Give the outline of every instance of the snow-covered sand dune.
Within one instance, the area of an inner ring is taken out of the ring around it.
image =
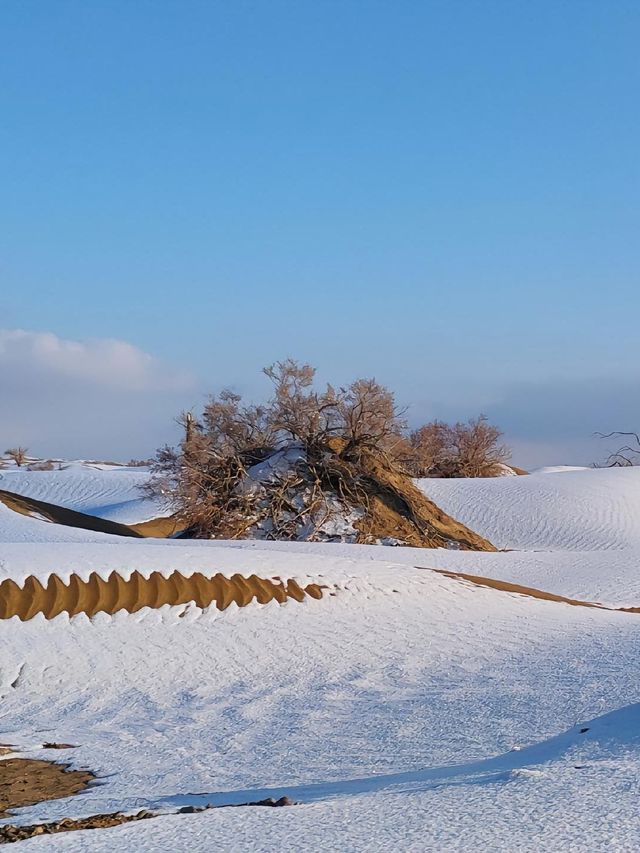
[[[438,568],[503,579],[574,597],[640,605],[638,515],[634,520],[637,473],[617,470],[554,473],[487,481],[450,481],[427,493],[447,510],[491,538],[481,519],[511,512],[511,548],[536,548],[493,553],[301,543],[146,541],[62,528],[0,509],[0,579],[76,575],[180,572],[286,578],[327,587],[323,598],[202,610],[189,603],[127,614],[0,620],[0,743],[10,743],[24,755],[60,757],[41,748],[47,740],[76,744],[63,759],[96,772],[100,782],[79,796],[28,807],[9,820],[24,823],[110,811],[148,809],[170,812],[189,804],[226,805],[284,793],[302,804],[284,809],[216,808],[199,814],[166,815],[112,829],[60,834],[21,842],[34,848],[66,850],[320,851],[401,850],[636,850],[640,845],[636,784],[640,774],[640,615],[568,605],[489,588],[427,570]]]
[[[560,605],[469,586],[426,571],[356,562],[334,568],[327,553],[305,561],[317,581],[334,583],[338,594],[319,601],[202,612],[186,607],[107,617],[1,622],[0,636],[4,653],[1,682],[3,739],[36,756],[45,739],[74,743],[72,762],[97,770],[103,784],[70,801],[53,801],[20,812],[21,822],[122,809],[173,808],[188,802],[238,802],[249,792],[278,789],[304,802],[285,817],[273,814],[266,847],[261,837],[238,839],[235,809],[215,817],[218,842],[225,849],[300,849],[300,819],[307,828],[305,849],[379,849],[374,821],[368,834],[362,824],[374,798],[399,849],[420,849],[399,842],[404,821],[415,828],[417,812],[430,815],[425,828],[435,849],[457,849],[451,818],[435,821],[442,804],[474,811],[477,827],[461,847],[471,849],[492,831],[513,832],[525,787],[544,811],[520,834],[534,850],[543,827],[555,844],[571,839],[571,826],[557,827],[557,787],[582,785],[579,813],[597,839],[604,834],[599,822],[613,775],[621,783],[640,768],[640,752],[634,739],[601,742],[572,735],[565,744],[507,756],[513,748],[534,746],[582,722],[635,703],[640,672],[640,617]],[[194,816],[170,831],[165,849],[191,847],[209,816]],[[165,818],[136,827],[134,849],[152,849]],[[345,802],[358,829],[353,840],[337,847],[336,813],[344,813]],[[86,845],[118,843],[105,831],[84,835]],[[246,567],[258,572],[264,555],[256,549],[244,553]],[[624,839],[637,839],[635,818],[619,825]],[[46,846],[81,844],[81,839],[57,837]],[[212,840],[205,830],[196,849],[205,850]]]
[[[552,469],[524,476],[461,480],[449,479],[424,479],[417,481],[421,489],[444,510],[490,540],[499,548],[572,550],[608,550],[640,545],[640,467],[604,469]]]
[[[51,471],[30,471],[25,468],[14,467],[0,471],[0,489],[40,500],[123,524],[135,524],[171,514],[170,508],[162,501],[149,498],[141,489],[149,482],[150,474],[148,468],[89,464],[84,462],[65,462]]]

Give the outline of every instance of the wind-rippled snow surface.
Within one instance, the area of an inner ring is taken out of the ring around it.
[[[509,551],[493,554],[305,543],[136,541],[78,531],[85,539],[47,544],[44,531],[57,532],[56,526],[22,516],[19,531],[11,512],[0,507],[0,574],[22,582],[28,574],[152,571],[245,573],[325,584],[323,600],[201,611],[189,605],[108,616],[0,621],[0,743],[11,743],[25,755],[51,757],[95,770],[101,782],[78,796],[29,807],[2,821],[26,823],[118,810],[159,809],[163,816],[110,829],[58,834],[20,842],[27,848],[68,850],[391,851],[457,850],[630,851],[640,849],[640,823],[637,806],[640,771],[640,614],[572,606],[492,589],[429,571],[436,567],[489,577],[607,604],[640,605],[640,527],[638,471],[564,471],[489,481],[423,481],[421,485],[442,508]],[[216,808],[197,814],[171,814],[184,805],[226,805],[283,793],[301,804],[290,808]],[[41,749],[46,740],[77,744],[75,749],[56,754]]]

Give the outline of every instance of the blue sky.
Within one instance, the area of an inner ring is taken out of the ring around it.
[[[362,2],[261,2],[6,0],[0,11],[1,196],[0,217],[0,328],[36,333],[20,340],[21,364],[29,363],[29,381],[6,383],[7,365],[18,371],[14,335],[0,345],[0,390],[13,411],[0,420],[0,440],[23,434],[44,453],[142,453],[169,435],[170,412],[230,383],[251,396],[263,391],[258,368],[288,354],[317,365],[321,378],[341,383],[364,373],[393,386],[415,422],[431,417],[468,417],[483,409],[504,427],[522,464],[593,461],[592,430],[640,428],[638,380],[640,125],[640,6],[634,1]],[[160,374],[188,376],[183,384],[153,385],[143,407],[143,393],[62,375],[55,380],[32,352],[44,332],[68,342],[118,338],[152,357]],[[92,387],[98,422],[70,439],[65,417]],[[34,417],[46,413],[48,430],[32,432]]]

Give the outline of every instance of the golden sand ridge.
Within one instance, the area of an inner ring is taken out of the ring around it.
[[[227,577],[219,573],[209,577],[197,572],[187,576],[176,570],[166,577],[159,572],[154,572],[147,578],[136,570],[126,579],[114,571],[106,579],[93,571],[86,580],[72,573],[67,583],[54,574],[50,575],[44,584],[33,575],[26,578],[22,587],[10,578],[0,583],[0,620],[16,617],[25,622],[40,612],[49,620],[66,611],[71,616],[83,613],[90,617],[99,612],[110,614],[123,610],[133,613],[145,607],[159,608],[165,605],[178,605],[192,603],[203,609],[214,605],[221,611],[234,602],[241,608],[254,601],[264,605],[273,600],[283,603],[290,599],[300,602],[306,597],[321,599],[324,587],[312,583],[303,588],[295,580],[267,579],[252,575],[248,577],[238,574]]]
[[[546,601],[571,605],[571,606],[584,607],[623,613],[640,613],[640,607],[618,607],[610,606],[597,602],[574,599],[534,588],[483,576],[449,570],[418,566],[416,568],[434,572],[455,580],[462,580],[477,586],[488,588],[503,592],[513,593],[525,597]]]

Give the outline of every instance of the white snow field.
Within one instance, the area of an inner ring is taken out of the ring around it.
[[[172,514],[166,502],[150,498],[141,489],[150,479],[149,469],[144,467],[132,467],[74,461],[60,463],[51,471],[29,470],[25,467],[13,467],[0,470],[0,489],[8,491],[123,524],[136,524]]]
[[[19,843],[28,848],[73,851],[485,851],[634,851],[640,849],[640,614],[569,605],[488,588],[428,570],[438,568],[497,578],[614,606],[640,606],[640,471],[563,471],[487,481],[422,481],[427,493],[446,510],[509,551],[488,553],[329,544],[136,540],[65,528],[15,514],[0,504],[0,579],[91,573],[172,571],[277,576],[326,585],[323,599],[202,611],[191,605],[128,614],[0,620],[0,740],[23,755],[63,760],[95,771],[99,780],[82,794],[21,809],[0,822],[24,824],[111,811],[160,810],[160,817],[112,828],[36,837]],[[222,807],[195,814],[175,814],[184,805],[228,806],[283,794],[300,803],[290,808]],[[42,749],[49,740],[77,745],[62,753]]]
[[[640,545],[640,467],[593,469],[549,469],[523,476],[458,480],[452,479],[423,479],[417,481],[418,486],[446,512],[466,524],[501,548],[540,550],[608,550]]]

